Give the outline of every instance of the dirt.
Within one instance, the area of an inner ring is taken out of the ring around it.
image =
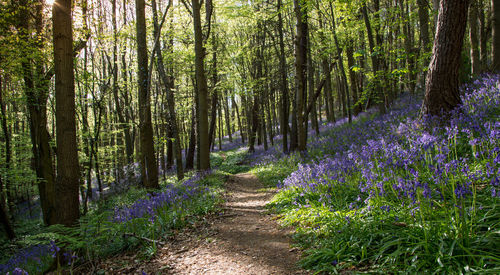
[[[265,206],[275,192],[265,189],[253,174],[246,173],[231,176],[226,183],[227,201],[223,207],[224,211],[196,230],[181,232],[164,246],[160,248],[156,256],[145,267],[145,271],[149,274],[262,274],[307,274],[298,268],[296,263],[300,256],[298,251],[290,247],[290,236],[291,230],[279,226],[272,215],[266,211]]]

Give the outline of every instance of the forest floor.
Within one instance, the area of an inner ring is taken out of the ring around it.
[[[110,272],[125,273],[129,274],[145,272],[149,274],[294,274],[306,274],[297,267],[300,254],[298,250],[290,246],[292,229],[280,227],[276,221],[276,217],[268,212],[265,206],[276,192],[272,189],[266,189],[259,181],[256,176],[250,173],[243,173],[230,176],[226,183],[226,200],[219,214],[207,217],[203,222],[177,232],[164,244],[160,247],[154,257],[147,262],[136,260],[133,254],[119,256],[107,260],[99,267]]]

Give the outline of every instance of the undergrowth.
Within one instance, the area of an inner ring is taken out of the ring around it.
[[[305,256],[300,262],[302,267],[317,273],[353,272],[358,273],[424,273],[458,274],[471,272],[500,273],[500,210],[499,206],[500,144],[500,82],[498,76],[486,75],[463,89],[463,105],[454,113],[449,121],[437,123],[435,118],[419,119],[418,114],[420,99],[406,96],[396,104],[388,114],[359,120],[352,124],[337,127],[309,142],[308,152],[301,157],[286,156],[280,160],[264,164],[254,169],[259,178],[269,185],[276,184],[281,190],[268,206],[280,214],[282,224],[296,226],[295,243],[305,251]],[[272,171],[282,171],[275,175]]]

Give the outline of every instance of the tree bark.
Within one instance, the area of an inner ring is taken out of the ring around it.
[[[136,22],[138,65],[138,92],[139,114],[139,122],[140,144],[139,158],[141,166],[141,171],[142,185],[146,188],[159,188],[158,179],[158,170],[155,153],[153,138],[153,132],[151,118],[151,107],[148,81],[149,81],[147,44],[146,35],[145,4],[145,0],[136,0]]]
[[[459,94],[459,75],[461,51],[467,23],[467,17],[469,0],[441,0],[437,25],[438,23],[433,50],[433,56],[429,68],[426,84],[426,89],[425,96],[422,108],[422,113],[426,115],[440,115],[444,112],[449,112],[459,105],[461,101]]]
[[[478,3],[473,2],[471,6],[469,12],[469,36],[471,48],[470,50],[471,64],[471,72],[474,76],[480,73],[482,68],[481,64],[479,46],[479,35],[478,12]]]
[[[55,208],[56,214],[54,220],[54,224],[62,224],[66,226],[73,226],[77,223],[80,214],[78,193],[80,173],[76,137],[75,102],[74,69],[73,56],[72,8],[72,0],[57,0],[53,6],[52,14],[53,26],[54,61],[55,81],[56,117],[57,170]]]
[[[307,12],[304,8],[304,0],[294,0],[294,7],[297,24],[296,47],[296,60],[295,64],[296,70],[296,83],[297,87],[296,104],[297,126],[297,134],[298,142],[297,150],[302,152],[306,150],[306,143],[307,141],[305,125],[307,122],[307,117],[304,117],[304,105],[307,103],[303,101],[307,92],[307,37],[308,31]]]
[[[375,50],[375,44],[371,24],[368,15],[367,8],[364,3],[361,9],[366,27],[372,63],[372,67],[374,75],[374,80],[373,78],[375,89],[375,93],[378,98],[376,99],[380,101],[378,103],[380,113],[385,113],[385,104],[382,89],[380,83],[379,75],[380,65],[379,59]]]
[[[282,3],[282,0],[278,0],[278,6],[277,4],[278,14],[278,30],[280,50],[279,62],[280,70],[281,101],[282,107],[281,109],[282,113],[281,115],[282,119],[281,123],[282,145],[284,154],[289,152],[288,141],[288,134],[289,112],[289,92],[287,78],[286,60],[284,40],[283,29]]]
[[[492,18],[492,49],[493,57],[492,72],[496,72],[500,71],[500,0],[491,0]]]
[[[199,170],[206,170],[210,169],[210,161],[209,154],[210,150],[209,145],[208,120],[208,102],[207,104],[208,91],[207,82],[205,74],[204,65],[205,48],[203,46],[203,39],[200,12],[201,6],[199,0],[192,0],[192,9],[195,43],[195,70],[197,86],[198,102],[198,126],[199,156]]]

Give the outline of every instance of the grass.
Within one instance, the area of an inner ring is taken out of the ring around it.
[[[500,92],[496,81],[487,77],[474,85],[464,97],[465,106],[453,116],[450,122],[427,127],[425,122],[418,119],[418,99],[407,100],[384,116],[373,116],[334,129],[312,141],[306,158],[290,157],[256,167],[252,170],[268,186],[276,185],[281,189],[268,206],[281,216],[280,221],[283,225],[296,227],[295,244],[305,252],[300,266],[316,274],[352,272],[357,273],[419,273],[450,274],[479,273],[500,274],[500,214],[498,189],[499,151],[498,121]]]

